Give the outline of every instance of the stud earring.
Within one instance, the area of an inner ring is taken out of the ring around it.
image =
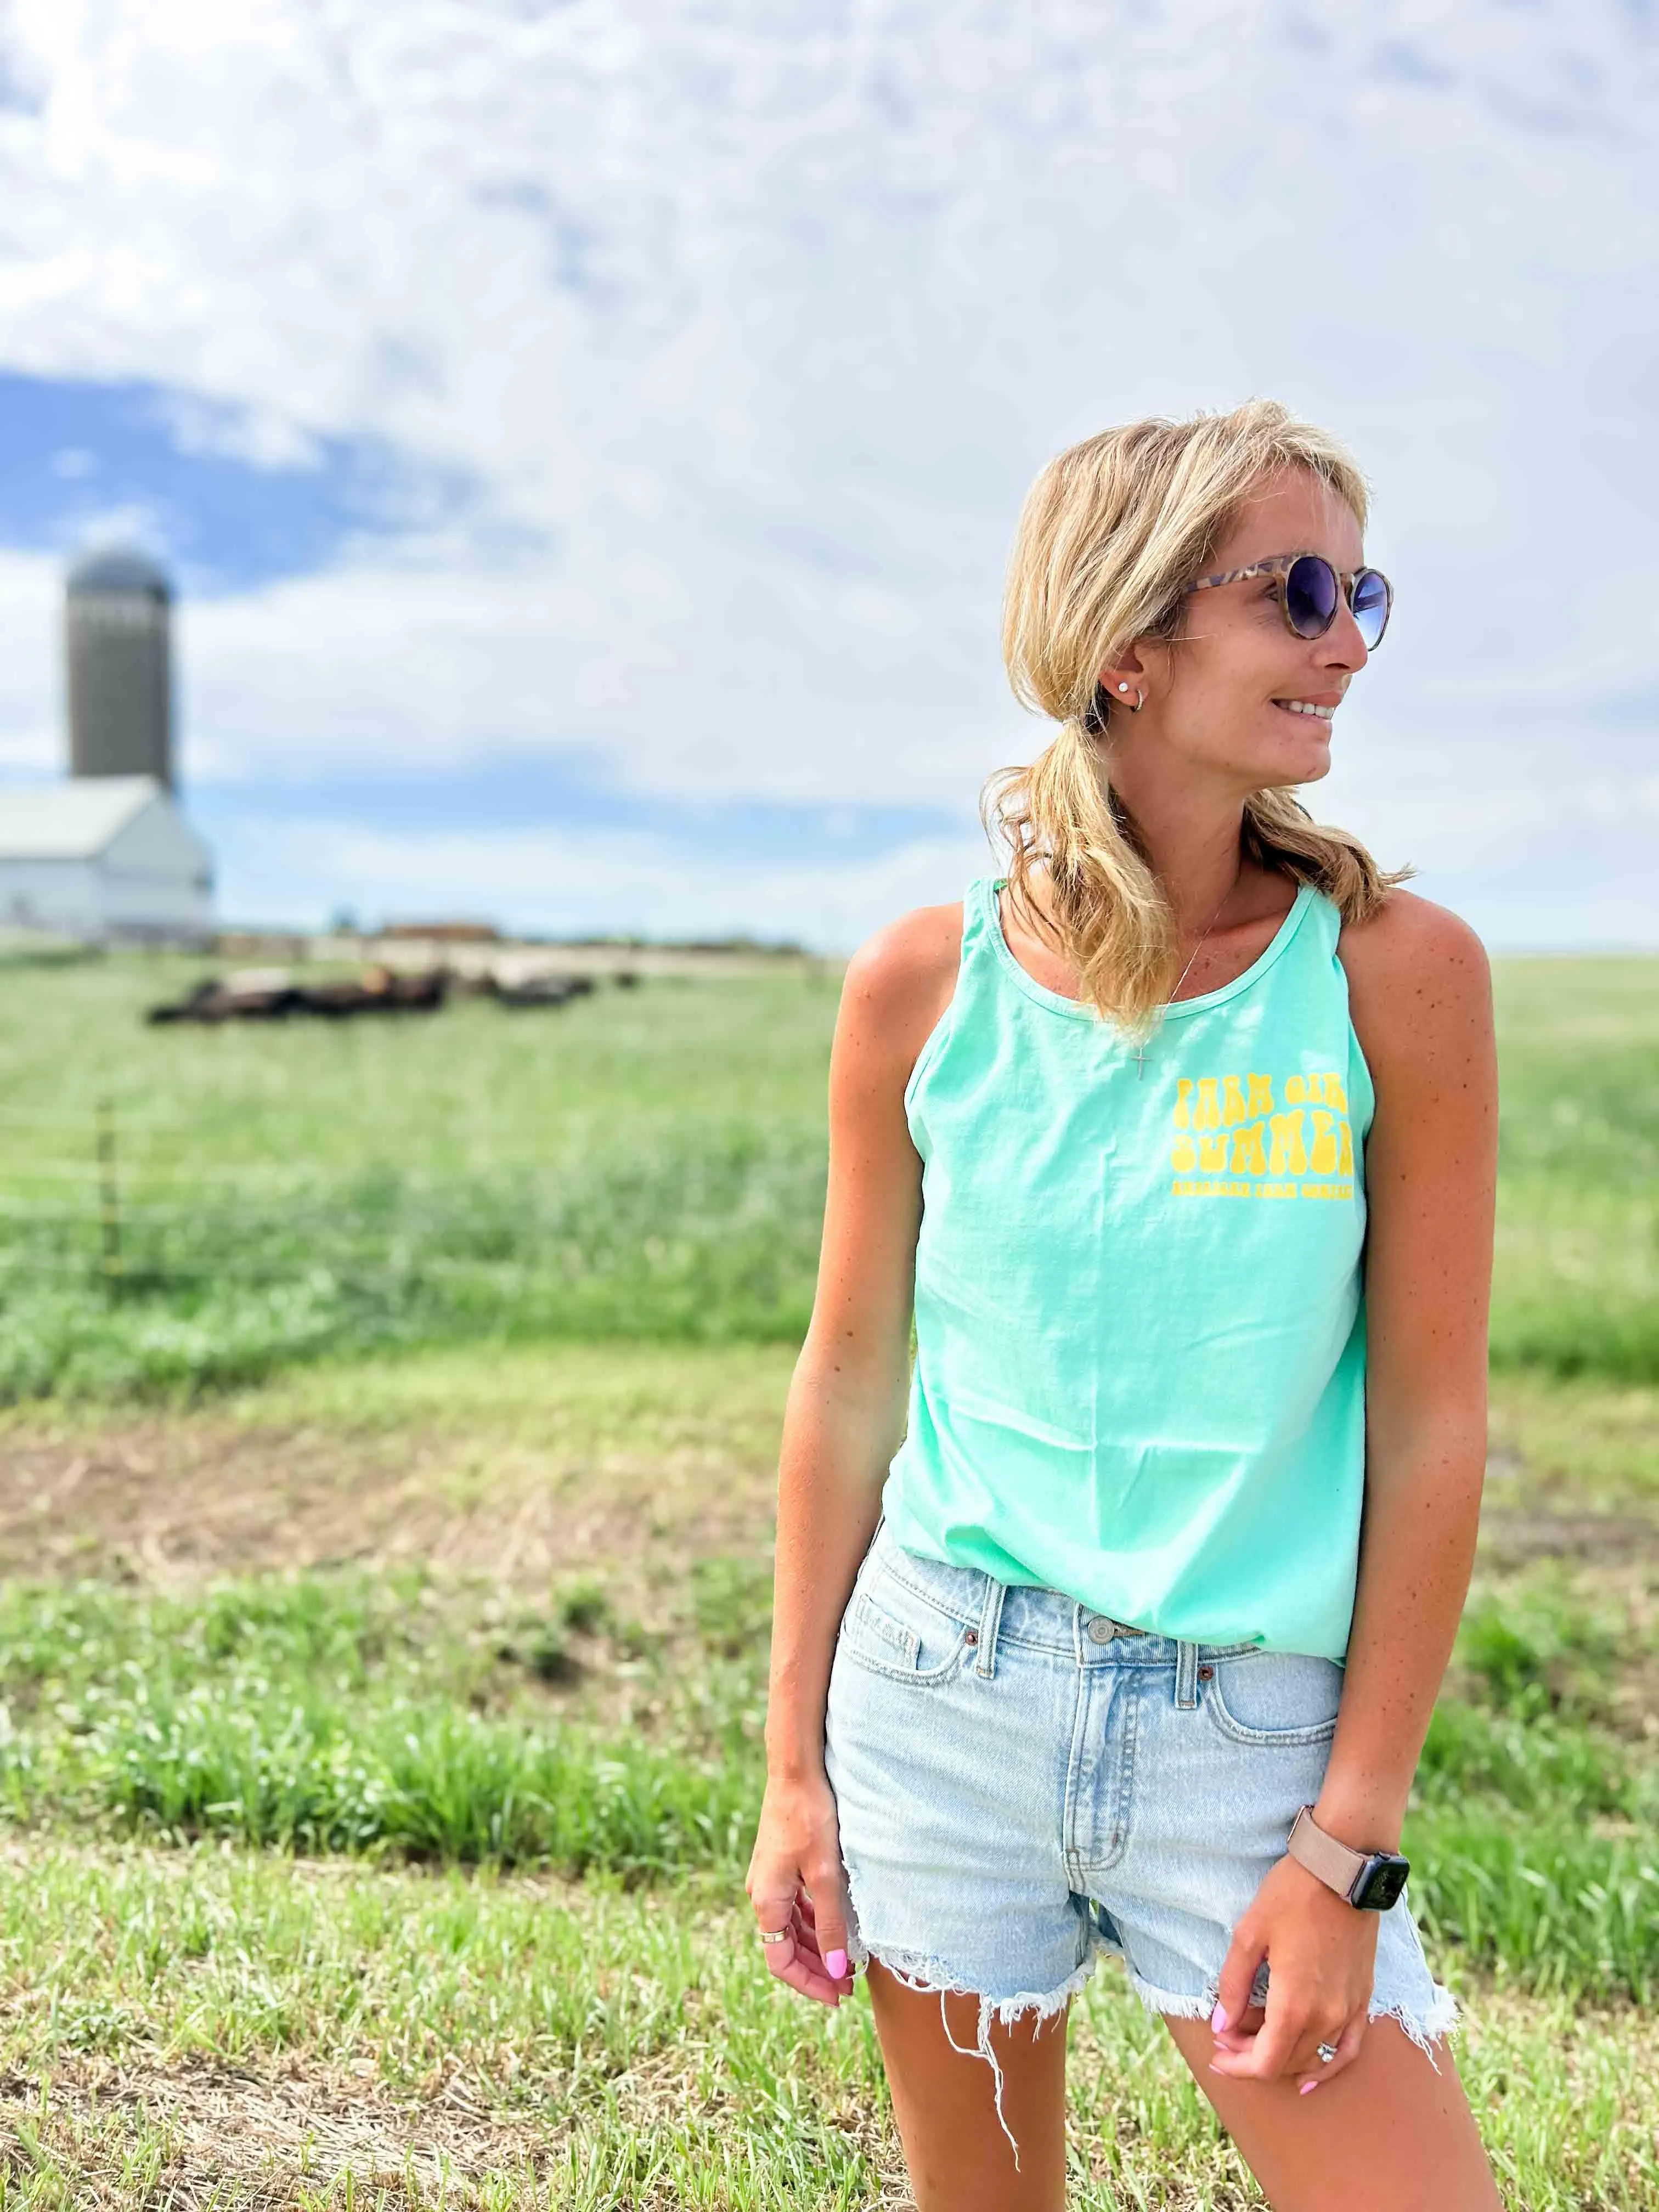
[[[1120,682],[1118,688],[1119,693],[1127,693],[1129,688],[1128,684],[1125,682]]]

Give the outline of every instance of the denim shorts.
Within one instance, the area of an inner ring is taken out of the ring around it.
[[[1058,2012],[1089,1977],[1098,1954],[1120,1955],[1148,2010],[1185,2017],[1208,2016],[1234,1928],[1284,1847],[1298,1807],[1317,1800],[1334,1730],[1345,1669],[1329,1658],[1134,1633],[1054,1589],[1001,1582],[903,1550],[881,1521],[859,1571],[838,1631],[826,1709],[826,1771],[836,1798],[850,1907],[848,1957],[862,1965],[873,1956],[910,1987],[940,1991],[979,1995],[978,2052],[991,2063],[999,2119],[1003,2083],[988,2022]],[[1457,2024],[1455,1999],[1431,1975],[1405,1896],[1380,1917],[1370,2016],[1391,2015],[1424,2051]],[[1253,1995],[1264,1998],[1269,1976],[1264,1961]]]

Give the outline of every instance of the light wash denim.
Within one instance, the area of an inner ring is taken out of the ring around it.
[[[997,2115],[1012,2142],[988,2022],[1058,2012],[1088,1978],[1099,1954],[1121,1955],[1147,2009],[1190,2018],[1210,2014],[1233,1929],[1284,1847],[1297,1808],[1319,1796],[1345,1675],[1340,1662],[1239,1644],[1206,1644],[1132,1632],[1055,1590],[1011,1583],[903,1550],[883,1519],[860,1566],[840,1626],[828,1693],[825,1751],[851,1906],[848,1955],[861,1965],[873,1956],[911,1987],[939,1991],[979,1996],[978,2051],[992,2065]],[[1380,1917],[1370,2016],[1391,2015],[1423,2050],[1457,2025],[1455,2000],[1431,1975],[1405,1896]],[[1253,1994],[1265,1998],[1269,1972],[1263,1963]]]

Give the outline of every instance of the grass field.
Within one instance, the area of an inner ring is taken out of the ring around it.
[[[137,1025],[161,963],[114,963],[7,977],[4,1394],[0,1424],[0,2206],[900,2207],[908,2200],[866,2000],[828,2014],[770,1982],[741,1887],[759,1791],[776,1435],[816,1255],[831,984],[806,974],[605,992],[550,1019],[470,1005],[406,1028],[180,1034]],[[1500,965],[1506,1115],[1490,1461],[1478,1575],[1407,1824],[1414,1908],[1468,2020],[1458,2060],[1518,2212],[1659,2212],[1659,1417],[1652,1221],[1659,1045],[1651,963]],[[1228,2212],[1261,2202],[1166,2044],[1108,1966],[1075,2007],[1071,2029],[1073,2203]],[[99,1277],[89,1134],[103,1095],[116,1099],[127,1279],[114,1293]]]
[[[838,982],[807,965],[728,981],[651,977],[628,992],[609,985],[559,1012],[511,1012],[478,1000],[401,1020],[146,1029],[141,1010],[198,972],[189,963],[134,957],[70,969],[7,970],[0,1006],[0,1290],[7,1323],[0,1346],[0,1395],[171,1393],[259,1378],[297,1360],[471,1335],[798,1342],[810,1310],[823,1189],[823,1093]],[[118,1282],[103,1272],[96,1150],[99,1101],[111,1104],[121,1249]]]
[[[31,1404],[5,1416],[0,1763],[0,2132],[7,2204],[879,2205],[904,2203],[902,2168],[863,1996],[832,2018],[769,1982],[740,1887],[759,1784],[775,1438],[793,1355],[787,1346],[452,1347],[303,1370],[183,1411]],[[1659,1948],[1659,1392],[1639,1386],[1498,1376],[1479,1576],[1408,1825],[1416,1910],[1468,2017],[1460,2057],[1514,2207],[1659,2209],[1659,2063],[1650,2043]],[[1236,2208],[1259,2202],[1155,2027],[1107,1966],[1073,2015],[1072,2134],[1076,2204]]]
[[[465,1338],[798,1343],[809,1314],[824,1188],[824,1079],[839,981],[811,963],[724,981],[655,977],[626,992],[609,985],[558,1014],[512,1014],[476,1000],[403,1021],[149,1030],[141,1012],[194,976],[194,963],[133,955],[71,967],[7,966],[0,997],[0,1395],[172,1394],[262,1379],[298,1361]],[[1659,989],[1651,960],[1496,963],[1504,1074],[1500,1216],[1492,1347],[1498,1367],[1659,1381]],[[105,1272],[96,1152],[98,1102],[109,1102],[121,1274]]]

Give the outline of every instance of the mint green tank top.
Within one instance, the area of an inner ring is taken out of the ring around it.
[[[1336,949],[1341,915],[1328,896],[1304,883],[1270,945],[1243,974],[1212,992],[1168,1005],[1141,1058],[1095,1009],[1042,986],[1015,961],[1000,926],[994,876],[968,887],[956,993],[919,1054],[904,1093],[908,1127],[923,1165],[908,1431],[884,1480],[881,1508],[902,1547],[1012,1583],[1052,1587],[1121,1622],[1169,1637],[1345,1657],[1352,1617],[1364,1470],[1364,1145],[1376,1103]]]

